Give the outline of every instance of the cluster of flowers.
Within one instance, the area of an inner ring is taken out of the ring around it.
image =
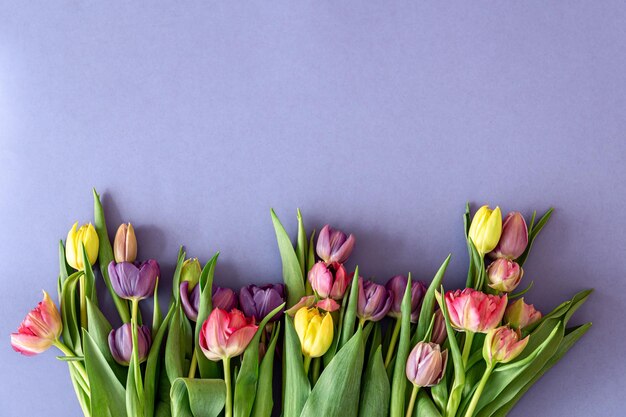
[[[217,253],[203,268],[197,258],[187,259],[181,247],[172,283],[173,291],[167,314],[163,318],[156,294],[161,274],[157,260],[137,261],[137,240],[131,223],[120,225],[111,246],[99,197],[94,191],[95,226],[74,224],[60,248],[61,265],[58,286],[61,310],[57,309],[48,292],[11,336],[12,348],[25,355],[39,354],[55,345],[63,353],[84,415],[95,416],[269,416],[277,410],[273,402],[275,352],[282,356],[282,416],[300,416],[486,416],[505,415],[529,387],[570,348],[591,324],[566,329],[571,314],[584,302],[590,291],[582,292],[544,316],[521,297],[529,288],[514,294],[523,276],[523,266],[533,241],[551,215],[551,209],[535,224],[534,213],[529,227],[521,213],[508,213],[503,222],[500,208],[481,207],[470,221],[469,206],[465,213],[467,242],[470,261],[465,289],[445,292],[441,284],[450,256],[444,262],[430,284],[401,275],[391,277],[384,286],[347,270],[346,263],[355,246],[355,237],[326,225],[321,229],[315,245],[315,231],[307,237],[300,214],[295,248],[277,217],[271,212],[283,265],[283,284],[247,285],[237,292],[213,284]],[[114,329],[99,308],[92,266],[97,262],[123,324]],[[153,296],[152,326],[144,324],[139,302]],[[276,347],[283,327],[282,347]]]

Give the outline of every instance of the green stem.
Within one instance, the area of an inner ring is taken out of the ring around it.
[[[79,279],[79,287],[80,301],[79,299],[80,307],[80,319],[81,327],[87,329],[87,322],[86,299],[86,291],[85,274],[83,273]]]
[[[136,384],[138,396],[141,402],[143,398],[143,385],[141,377],[141,371],[138,352],[138,324],[137,320],[138,316],[138,307],[139,299],[132,299],[131,303],[132,307],[131,316],[132,338],[132,357]]]
[[[308,373],[311,361],[311,357],[307,356],[305,356],[304,359],[304,365],[303,363],[305,375],[308,375]]]
[[[225,415],[225,417],[232,417],[232,392],[231,381],[230,362],[230,358],[223,358],[224,376],[224,380],[226,387]]]
[[[70,361],[69,364],[77,371],[81,378],[78,382],[86,393],[90,396],[89,380],[88,376],[84,367],[81,362],[75,361]],[[74,357],[76,356],[74,352],[61,342],[57,340],[53,343],[65,356],[70,357]]]
[[[416,385],[413,385],[413,386],[409,403],[407,408],[406,417],[411,417],[414,409],[415,403],[420,387]]]
[[[192,379],[195,378],[196,369],[197,367],[197,347],[194,347],[194,349],[190,366],[189,375],[188,373],[188,378]]]
[[[473,395],[472,399],[465,414],[465,417],[472,417],[477,405],[483,390],[493,370],[494,366],[492,363],[492,365],[488,365],[478,385],[476,390]]]
[[[311,380],[313,385],[315,385],[319,377],[321,364],[321,358],[315,358],[313,361],[313,366]]]
[[[472,342],[474,337],[474,333],[468,331],[464,334],[466,334],[463,350],[462,355],[462,361],[464,368],[465,370],[466,368],[468,359],[470,355],[471,351]]]
[[[396,321],[390,341],[386,356],[385,363],[384,361],[385,368],[388,368],[391,362],[395,348],[399,335],[401,327],[401,319],[399,316]]]

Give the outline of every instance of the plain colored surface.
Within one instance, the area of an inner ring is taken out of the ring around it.
[[[595,287],[597,292],[575,316],[574,323],[595,322],[589,334],[521,400],[511,416],[623,416],[625,376],[626,203],[626,5],[622,2],[367,2],[158,3],[102,2],[4,2],[0,2],[0,256],[2,266],[0,374],[0,416],[79,416],[80,412],[64,364],[55,360],[52,351],[31,359],[12,352],[8,336],[40,298],[41,287],[54,293],[57,270],[57,244],[74,221],[92,220],[91,186],[102,192],[111,230],[123,220],[134,222],[140,241],[140,257],[156,257],[170,277],[179,243],[204,261],[220,249],[217,282],[235,287],[248,282],[279,281],[281,268],[268,209],[273,206],[291,233],[295,231],[295,209],[300,206],[309,230],[328,222],[356,234],[358,243],[349,265],[359,264],[365,275],[381,279],[407,271],[428,280],[448,253],[454,254],[446,281],[449,288],[462,285],[467,263],[461,217],[465,202],[496,204],[528,214],[555,206],[555,216],[538,240],[527,265],[524,283],[536,281],[527,298],[544,312],[584,288]]]

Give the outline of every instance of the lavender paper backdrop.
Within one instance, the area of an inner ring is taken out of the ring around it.
[[[170,274],[179,243],[203,260],[221,250],[217,281],[224,285],[280,280],[280,264],[268,210],[272,206],[293,233],[296,207],[301,207],[309,229],[329,222],[356,233],[358,241],[353,259],[366,274],[381,278],[409,271],[428,280],[449,251],[454,255],[446,280],[449,287],[462,285],[466,262],[461,216],[465,202],[499,204],[506,210],[543,211],[553,204],[556,214],[537,242],[527,266],[527,280],[537,284],[528,296],[544,312],[583,288],[596,287],[596,293],[575,317],[575,322],[594,321],[594,327],[574,349],[523,398],[511,416],[623,416],[626,363],[624,357],[626,270],[626,189],[626,5],[622,2],[405,2],[263,2],[242,4],[172,3],[106,2],[14,2],[0,1],[0,259],[2,265],[0,375],[0,416],[80,416],[65,366],[50,352],[31,359],[12,352],[8,335],[40,297],[40,288],[54,292],[57,269],[56,244],[74,221],[92,219],[91,186],[102,192],[111,226],[128,219],[137,226],[141,257],[156,257]]]

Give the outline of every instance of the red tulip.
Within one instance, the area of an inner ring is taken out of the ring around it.
[[[32,310],[28,314],[19,327],[17,333],[11,333],[11,344],[14,350],[26,356],[32,356],[43,352],[57,342],[62,330],[62,323],[60,315],[54,303],[50,298],[47,292],[44,291],[44,299]]]
[[[507,298],[506,294],[502,296],[491,295],[469,288],[462,290],[450,291],[445,294],[445,300],[449,313],[451,324],[455,329],[475,333],[486,333],[490,330],[496,328],[501,322],[507,303]]]
[[[254,336],[258,328],[254,323],[254,318],[247,318],[240,310],[234,309],[229,312],[215,307],[211,313],[208,319],[203,323],[199,338],[200,347],[207,358],[213,361],[225,360],[242,354]]]

